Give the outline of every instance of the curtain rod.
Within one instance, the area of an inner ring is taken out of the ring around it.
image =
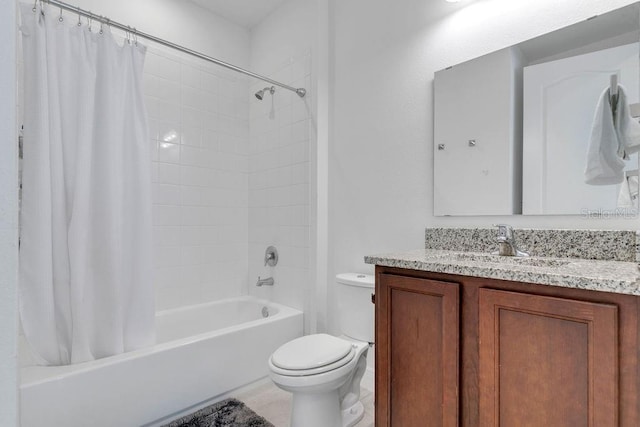
[[[56,0],[41,0],[46,3],[88,18],[94,21],[100,22],[154,42],[159,44],[185,53],[232,70],[297,93],[299,97],[304,97],[306,93],[306,89],[302,88],[296,88],[279,82],[228,63],[174,43],[140,31],[136,29],[111,20],[105,17],[97,15],[72,5]]]

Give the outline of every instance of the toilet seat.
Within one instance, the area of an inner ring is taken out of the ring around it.
[[[306,376],[320,374],[337,369],[349,363],[354,357],[356,352],[354,346],[348,341],[325,334],[315,334],[298,338],[283,345],[274,352],[270,359],[270,368],[275,373],[287,376]]]

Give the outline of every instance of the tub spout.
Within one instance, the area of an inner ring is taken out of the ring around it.
[[[265,279],[261,279],[259,275],[256,285],[256,286],[260,287],[265,285],[269,286],[273,286],[274,284],[274,279],[271,277],[269,277]]]

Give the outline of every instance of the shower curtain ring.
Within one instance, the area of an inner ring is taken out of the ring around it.
[[[64,21],[63,14],[63,10],[61,7],[60,9],[59,22],[63,22]]]
[[[78,21],[77,26],[80,27],[82,26],[81,19],[81,15],[80,11],[81,11],[80,7],[76,8],[78,9]]]
[[[134,45],[136,46],[138,45],[137,36],[137,31],[135,27],[133,29],[134,33],[133,31]]]
[[[100,23],[100,27],[99,34],[102,35],[104,33],[103,28],[103,26],[104,24],[102,20],[103,18],[101,15],[100,19],[101,17]]]
[[[35,0],[34,2],[34,6],[33,6],[32,10],[35,14],[37,12],[37,8],[38,0]]]
[[[89,12],[89,16],[87,17],[88,21],[88,28],[91,33],[92,28],[93,16],[90,10]]]

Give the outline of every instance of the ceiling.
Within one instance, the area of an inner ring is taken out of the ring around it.
[[[190,0],[195,3],[230,21],[247,28],[251,28],[260,22],[287,0]]]

